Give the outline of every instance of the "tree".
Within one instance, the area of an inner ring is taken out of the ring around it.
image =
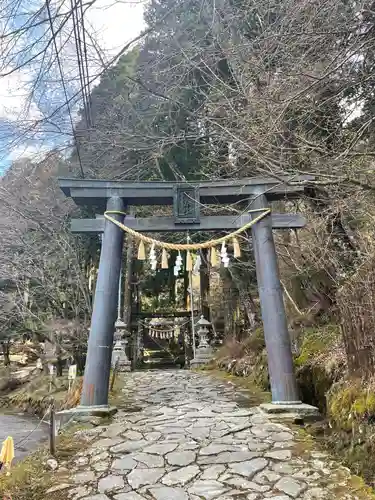
[[[52,320],[66,320],[81,323],[84,330],[91,312],[91,299],[87,275],[88,268],[97,257],[97,246],[93,253],[89,240],[74,238],[69,229],[69,216],[76,209],[58,188],[55,175],[67,168],[65,162],[57,154],[52,154],[41,163],[35,164],[28,161],[15,164],[1,181],[0,190],[2,248],[0,255],[0,268],[4,286],[0,293],[2,317],[0,325],[0,332],[8,337],[29,332],[43,333]],[[60,344],[58,331],[56,333],[56,345]]]

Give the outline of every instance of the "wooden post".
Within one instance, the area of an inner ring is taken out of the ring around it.
[[[132,302],[133,260],[133,253],[134,243],[133,239],[129,236],[127,236],[126,241],[126,261],[125,266],[124,289],[124,297],[123,318],[127,329],[130,334],[131,328],[131,322]],[[131,217],[135,215],[134,207],[130,207],[129,213]]]
[[[188,311],[188,303],[190,298],[189,291],[189,273],[186,269],[186,252],[184,252],[182,256],[183,264],[183,306],[186,311]]]
[[[50,423],[49,434],[50,454],[55,457],[56,451],[56,423],[55,406],[54,402],[52,402],[50,412]]]
[[[208,253],[207,249],[201,250],[200,283],[201,307],[201,313],[206,320],[210,321],[210,312],[208,296],[209,296],[209,274],[208,257]]]
[[[192,335],[193,351],[194,359],[196,356],[196,339],[195,332],[194,311],[194,306],[193,285],[193,278],[192,271],[188,271],[189,281],[189,289],[191,320]]]
[[[110,386],[110,392],[113,392],[114,387],[118,371],[119,361],[118,357],[115,363],[115,367],[114,365],[111,381]]]

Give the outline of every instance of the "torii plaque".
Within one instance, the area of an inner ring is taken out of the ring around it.
[[[180,184],[172,182],[134,182],[70,179],[59,179],[60,188],[79,205],[95,207],[104,214],[105,210],[123,212],[130,205],[173,205],[175,217],[155,217],[144,219],[126,218],[126,225],[138,231],[150,232],[165,231],[202,230],[207,231],[232,230],[245,224],[253,215],[247,214],[240,217],[224,216],[199,216],[199,204],[216,204],[243,203],[251,209],[269,208],[269,201],[300,196],[304,190],[304,182],[313,179],[309,176],[290,178],[257,178]],[[289,336],[272,229],[302,228],[305,224],[304,218],[297,214],[269,214],[252,227],[253,244],[270,377],[273,407],[301,405],[296,384]],[[111,222],[100,217],[93,219],[71,220],[72,231],[76,233],[104,233],[91,324],[81,404],[81,408],[108,409],[108,390],[117,298],[117,287],[120,273],[123,241],[123,231]],[[121,214],[111,215],[121,223],[124,218]]]
[[[174,189],[175,190],[173,207],[175,222],[177,224],[199,224],[200,212],[199,187],[195,187],[190,185],[181,184],[177,184]]]

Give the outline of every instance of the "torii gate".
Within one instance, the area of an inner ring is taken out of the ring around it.
[[[200,205],[205,204],[241,204],[253,209],[269,208],[270,201],[299,197],[304,191],[304,183],[312,179],[311,175],[291,178],[255,178],[192,183],[162,182],[140,182],[70,179],[60,178],[59,184],[64,193],[79,205],[90,206],[102,213],[109,211],[124,212],[129,206],[154,205],[173,205],[174,217],[160,217],[142,218],[126,217],[126,226],[142,232],[183,231],[214,231],[235,230],[256,217],[250,213],[240,216],[200,216]],[[289,408],[301,406],[295,377],[289,336],[272,229],[293,229],[305,227],[305,219],[299,214],[273,214],[268,215],[252,226],[252,234],[257,278],[267,354],[272,396],[272,407],[279,411],[285,404]],[[94,301],[80,409],[108,411],[108,392],[118,288],[123,248],[123,231],[113,223],[103,218],[71,220],[71,230],[75,233],[103,233],[101,253]],[[113,218],[120,222],[124,220],[124,215],[114,214]]]

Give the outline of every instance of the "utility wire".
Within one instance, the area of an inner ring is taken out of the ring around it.
[[[90,120],[88,100],[88,89],[86,83],[85,68],[83,62],[83,56],[81,39],[80,34],[79,14],[78,9],[79,2],[77,2],[75,8],[73,4],[73,0],[71,0],[71,6],[73,23],[73,27],[77,60],[79,76],[80,80],[80,88],[82,96],[83,106],[83,110],[85,118],[87,128],[90,128]],[[83,16],[83,9],[80,10]]]
[[[89,122],[89,126],[92,127],[93,123],[92,122],[91,97],[90,83],[89,76],[88,53],[87,51],[86,34],[84,20],[83,1],[81,0],[80,1],[81,22],[82,28],[82,36],[84,52],[84,59],[85,65],[84,65],[86,72],[86,77],[85,86],[87,94],[87,102]]]
[[[75,7],[73,5],[73,0],[70,1],[71,4],[72,16],[74,37],[78,68],[79,77],[80,81],[80,91],[82,95],[83,106],[84,116],[85,114],[86,127],[88,124],[88,120],[86,104],[86,97],[84,88],[85,84],[83,77],[82,69],[81,65],[80,46],[79,32],[78,19],[78,1]]]
[[[54,28],[53,23],[50,7],[50,0],[46,0],[46,4],[48,16],[51,32],[52,37],[58,66],[62,85],[65,97],[65,103],[67,107],[73,134],[74,139],[76,147],[81,173],[82,178],[84,178],[84,174],[81,157],[80,155],[79,148],[73,120],[69,103],[69,101],[63,73],[56,40],[56,36]]]
[[[98,73],[89,79],[88,84],[91,85],[103,75],[129,48],[144,38],[150,33],[157,27],[161,25],[167,18],[171,13],[177,9],[178,4],[176,3],[173,7],[166,12],[162,18],[150,26],[135,37],[130,41],[126,43],[118,53],[108,61]],[[51,120],[65,105],[65,104],[57,107],[46,119]],[[75,92],[69,100],[69,102],[74,100],[81,92],[80,90]],[[91,5],[97,0],[93,0],[89,5]],[[7,74],[3,74],[2,76],[7,76]]]

